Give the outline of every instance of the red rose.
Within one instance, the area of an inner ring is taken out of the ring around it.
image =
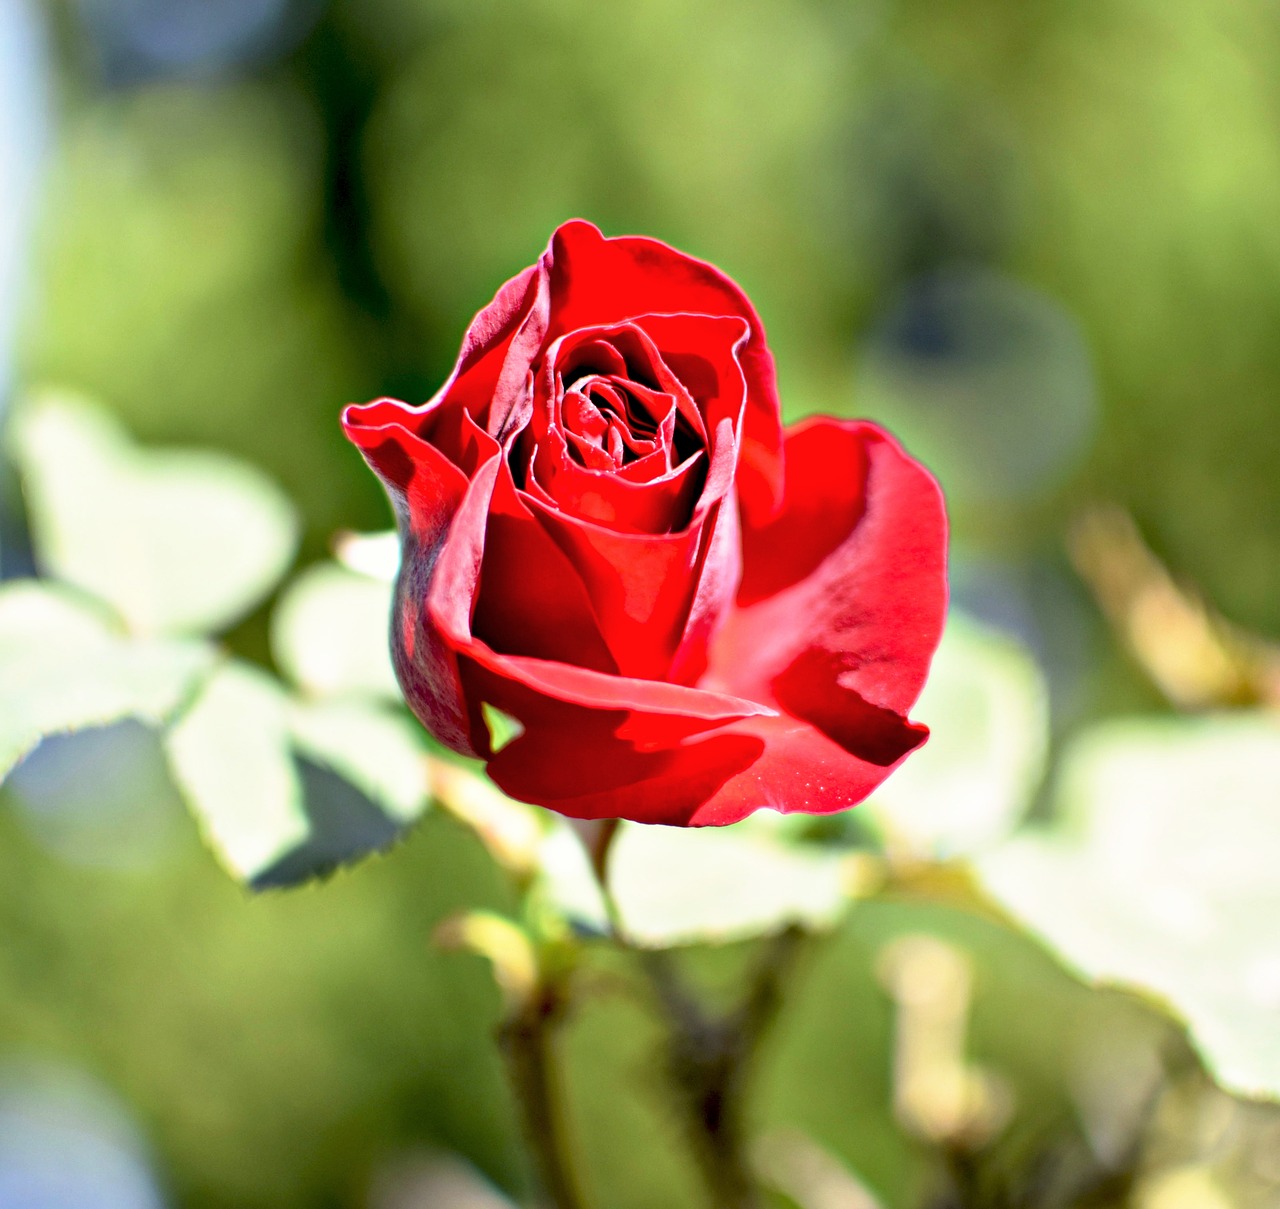
[[[728,824],[761,807],[819,814],[861,801],[928,733],[905,716],[922,688],[944,618],[946,521],[938,485],[887,433],[868,422],[815,418],[781,430],[773,362],[759,318],[741,289],[716,269],[646,237],[606,239],[592,225],[575,220],[557,230],[544,257],[506,284],[468,328],[454,373],[421,409],[388,399],[345,410],[344,429],[387,486],[404,544],[392,624],[393,661],[409,705],[435,737],[460,753],[484,757],[493,780],[510,795],[572,816],[686,825]],[[518,719],[524,732],[494,752],[482,702]]]

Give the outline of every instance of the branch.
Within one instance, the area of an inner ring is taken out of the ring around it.
[[[543,985],[522,1010],[510,1018],[501,1028],[500,1039],[528,1143],[535,1157],[541,1184],[554,1209],[585,1209],[586,1204],[579,1187],[567,1143],[562,1088],[554,1059],[554,1032],[563,1018],[566,1005],[558,985]]]

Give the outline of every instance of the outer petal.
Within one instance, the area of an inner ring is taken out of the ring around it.
[[[927,728],[888,713],[874,723],[876,734],[860,755],[854,755],[816,727],[798,719],[785,717],[753,719],[727,727],[723,735],[758,741],[761,751],[749,767],[729,778],[701,802],[685,821],[688,826],[721,826],[737,822],[763,807],[786,813],[826,814],[841,811],[865,799],[928,734]]]
[[[743,428],[738,483],[744,514],[758,524],[774,512],[781,497],[782,477],[781,425],[774,364],[760,319],[741,288],[714,266],[686,255],[657,240],[641,237],[605,238],[593,224],[576,219],[558,228],[543,259],[550,280],[550,314],[549,339],[577,328],[622,321],[646,314],[683,313],[742,317],[751,330],[741,358],[748,388],[748,404]]]
[[[343,423],[347,436],[363,450],[373,469],[387,482],[387,477],[369,456],[369,448],[356,433],[395,425],[445,454],[469,476],[477,467],[476,449],[462,421],[469,415],[483,430],[500,439],[521,419],[527,418],[528,374],[545,336],[550,284],[542,262],[526,269],[503,285],[490,303],[475,315],[465,334],[457,362],[449,378],[429,402],[415,408],[397,400],[385,399],[345,409]]]
[[[463,665],[468,690],[520,720],[526,730],[489,760],[488,771],[496,783],[512,796],[580,818],[624,817],[646,822],[684,824],[704,801],[758,756],[762,745],[757,738],[725,733],[725,726],[769,712],[764,707],[719,694],[653,681],[606,676],[561,664],[497,657],[476,647]]]
[[[878,707],[904,713],[921,692],[946,612],[946,519],[941,493],[933,477],[885,432],[871,423],[818,418],[793,426],[786,434],[787,492],[781,512],[769,525],[743,527],[743,581],[736,608],[721,632],[712,663],[714,677],[753,699],[771,700],[781,694],[798,707],[819,667],[841,665],[840,685]]]
[[[466,411],[487,433],[501,440],[509,431],[532,364],[542,347],[546,335],[549,304],[548,278],[545,267],[540,261],[503,285],[492,301],[475,316],[465,334],[457,363],[449,378],[426,407],[432,410],[447,399],[452,411]]]
[[[738,603],[715,638],[705,685],[776,706],[784,718],[735,724],[732,733],[761,737],[765,749],[749,771],[726,784],[694,817],[694,823],[730,823],[761,806],[818,813],[842,809],[865,797],[927,733],[905,716],[921,690],[946,617],[946,518],[937,482],[884,432],[869,423],[816,419],[787,430],[787,492],[781,513],[768,525],[743,529],[744,576]]]
[[[476,754],[471,742],[472,726],[462,692],[455,656],[433,628],[424,625],[422,606],[432,588],[435,569],[463,511],[464,500],[476,489],[449,459],[409,429],[417,413],[404,405],[386,400],[361,408],[347,408],[343,420],[346,432],[384,483],[396,515],[402,543],[402,557],[391,621],[393,664],[409,705],[435,736],[464,754]],[[475,575],[473,571],[470,592],[475,593]]]
[[[906,750],[884,766],[853,757],[808,724],[782,716],[751,717],[710,730],[653,753],[639,752],[618,741],[615,721],[602,715],[595,725],[576,722],[577,729],[547,731],[522,751],[513,743],[489,763],[489,774],[508,793],[576,818],[620,818],[679,826],[718,826],[732,824],[765,807],[783,812],[832,813],[862,801],[906,756]],[[585,750],[589,769],[608,768],[608,780],[576,777]],[[912,748],[923,740],[923,727],[909,731]]]

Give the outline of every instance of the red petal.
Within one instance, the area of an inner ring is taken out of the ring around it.
[[[700,453],[666,474],[644,481],[634,482],[625,472],[643,464],[635,461],[616,473],[598,473],[577,464],[556,446],[556,436],[551,434],[537,455],[533,480],[525,488],[539,500],[579,518],[613,529],[639,534],[662,534],[672,527],[673,517],[680,521],[688,520],[705,475],[705,457]],[[660,459],[660,453],[648,455],[641,472],[655,466],[649,459]]]
[[[872,424],[819,418],[794,427],[786,433],[787,492],[781,514],[767,526],[743,529],[744,573],[737,605],[714,640],[707,683],[753,700],[777,703],[785,712],[813,724],[851,753],[878,763],[883,757],[884,734],[894,730],[879,711],[904,716],[921,691],[942,629],[946,606],[946,521],[941,494],[931,474],[905,454],[889,435]]]
[[[625,732],[636,727],[635,715],[570,711],[538,699],[529,702],[534,727],[490,759],[488,770],[497,784],[512,796],[579,818],[625,818],[640,822],[684,826],[718,826],[737,822],[764,806],[788,812],[823,814],[842,810],[864,799],[927,734],[924,728],[902,723],[896,754],[881,766],[851,755],[809,725],[791,718],[756,716],[687,735],[675,727],[664,731],[647,715],[643,744]]]
[[[647,678],[666,676],[686,621],[703,544],[703,524],[697,524],[678,533],[651,535],[615,531],[543,506],[531,498],[531,510],[580,575],[594,604],[606,642],[622,674]]]
[[[737,822],[763,807],[786,813],[826,814],[843,810],[865,799],[908,754],[927,739],[927,728],[908,722],[887,710],[884,715],[868,728],[875,732],[874,760],[851,754],[839,743],[806,723],[789,717],[753,718],[730,726],[725,733],[742,739],[753,738],[761,743],[760,755],[750,766],[725,781],[687,817],[686,826],[720,826]]]
[[[429,407],[447,399],[452,409],[465,410],[484,431],[501,440],[524,418],[519,414],[530,369],[545,340],[549,299],[547,273],[541,261],[505,283],[490,304],[477,313],[465,333],[459,357],[448,380],[434,396]]]
[[[396,513],[402,544],[402,556],[391,620],[392,657],[402,689],[412,709],[441,741],[466,754],[476,754],[471,743],[472,726],[462,695],[456,662],[447,644],[425,616],[424,603],[433,584],[435,570],[459,522],[467,496],[478,489],[443,454],[410,431],[405,424],[416,422],[421,413],[393,401],[386,400],[364,407],[347,409],[342,420],[347,433],[382,479]]]
[[[473,639],[460,642],[459,649],[476,669],[477,681],[496,694],[490,702],[532,726],[538,721],[516,706],[516,698],[507,694],[531,693],[538,703],[556,702],[589,711],[629,714],[629,721],[617,730],[624,739],[651,747],[673,723],[684,737],[749,717],[770,716],[775,712],[771,707],[716,691],[655,680],[615,675],[559,662],[497,653],[483,643]]]
[[[571,663],[615,674],[619,669],[602,637],[599,622],[578,572],[520,499],[505,461],[501,460],[488,516],[480,575],[481,580],[470,631],[497,651]]]
[[[476,652],[484,661],[464,665],[468,690],[522,721],[524,732],[490,759],[488,769],[496,783],[513,796],[580,817],[628,817],[642,821],[678,823],[728,779],[759,755],[758,739],[719,734],[719,727],[754,715],[761,707],[715,694],[652,681],[605,676],[558,664],[519,659],[498,659]]]
[[[738,316],[746,320],[751,334],[740,356],[749,392],[741,440],[739,490],[744,513],[758,523],[773,513],[781,497],[782,477],[781,426],[774,364],[758,314],[742,290],[716,267],[683,254],[657,240],[641,237],[605,238],[596,227],[578,219],[559,227],[543,260],[550,277],[550,339],[581,327],[626,321],[645,314],[676,314]]]
[[[705,432],[711,434],[724,417],[732,420],[735,433],[740,433],[745,420],[744,412],[748,402],[748,381],[745,375],[744,354],[750,339],[750,327],[741,317],[719,317],[691,314],[649,314],[637,317],[634,325],[644,331],[658,351],[666,368],[696,402]]]
[[[732,489],[733,445],[729,422],[725,419],[711,446],[711,466],[691,523],[679,532],[654,535],[615,531],[549,507],[529,495],[530,509],[576,569],[594,604],[604,638],[622,674],[645,678],[668,677],[691,624],[691,611],[697,605],[718,617],[728,605],[728,599],[698,592],[707,571],[707,559],[723,503]],[[713,583],[731,592],[738,579],[736,557],[730,569],[732,582],[712,567]],[[700,661],[694,656],[687,666],[696,666]],[[723,545],[715,547],[724,558]]]

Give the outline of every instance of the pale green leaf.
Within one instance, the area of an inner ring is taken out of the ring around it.
[[[857,857],[831,848],[796,844],[768,820],[753,818],[727,828],[680,828],[622,822],[610,846],[608,882],[627,938],[651,949],[701,943],[724,943],[776,931],[792,924],[824,929],[839,918],[858,889]],[[608,912],[585,849],[572,821],[541,811],[546,826],[535,856],[541,890],[550,906],[580,925],[599,932],[609,929]]]
[[[250,882],[307,840],[311,829],[304,809],[302,784],[292,760],[287,729],[288,702],[285,694],[268,675],[243,663],[225,664],[207,685],[199,699],[168,735],[167,747],[176,780],[201,823],[206,836],[234,874]]]
[[[214,665],[216,653],[205,643],[171,639],[133,639],[117,632],[102,612],[54,587],[32,581],[15,581],[0,588],[0,778],[46,735],[99,726],[127,718],[162,724],[179,708]]]
[[[1271,716],[1243,714],[1199,719],[1135,721],[1105,725],[1077,743],[1067,755],[1060,788],[1065,825],[1054,832],[1018,837],[978,862],[979,875],[999,902],[1040,935],[1071,965],[1090,978],[1142,989],[1164,1001],[1183,1020],[1212,1073],[1229,1089],[1244,1094],[1280,1097],[1280,801],[1280,721]]]
[[[272,482],[254,468],[229,456],[207,451],[152,451],[136,448],[109,413],[73,395],[45,392],[25,402],[14,419],[13,443],[26,494],[38,561],[43,571],[110,602],[134,631],[145,633],[203,633],[221,629],[239,619],[272,589],[291,561],[297,541],[297,520],[290,502]]]
[[[953,611],[931,669],[929,681],[912,714],[929,725],[932,735],[876,792],[869,806],[889,840],[924,858],[947,858],[975,853],[1003,838],[1026,810],[1044,771],[1048,734],[1047,691],[1035,661],[1021,645]]]
[[[653,947],[702,942],[725,942],[777,930],[792,923],[822,928],[835,922],[849,901],[850,870],[845,857],[829,850],[789,845],[767,828],[749,821],[729,828],[690,829],[624,824],[614,841],[610,859],[610,883],[628,934],[639,943]]]
[[[175,777],[213,847],[233,874],[256,889],[302,883],[392,844],[426,807],[426,759],[417,730],[405,717],[355,703],[319,704],[294,702],[270,676],[248,664],[232,663],[220,670],[168,737],[168,750]]]
[[[428,757],[421,728],[403,713],[354,703],[294,704],[289,713],[289,730],[297,752],[333,770],[365,794],[401,827],[417,820],[428,804]]]
[[[605,901],[585,847],[568,819],[542,811],[540,821],[546,825],[538,844],[536,861],[540,884],[548,902],[560,913],[580,926],[601,933],[608,931],[610,925]],[[622,838],[620,832],[614,842]]]
[[[299,686],[318,696],[354,695],[384,697],[399,701],[400,695],[390,661],[388,632],[392,595],[390,584],[327,562],[307,569],[288,586],[272,616],[271,638],[273,657],[284,672]]]

